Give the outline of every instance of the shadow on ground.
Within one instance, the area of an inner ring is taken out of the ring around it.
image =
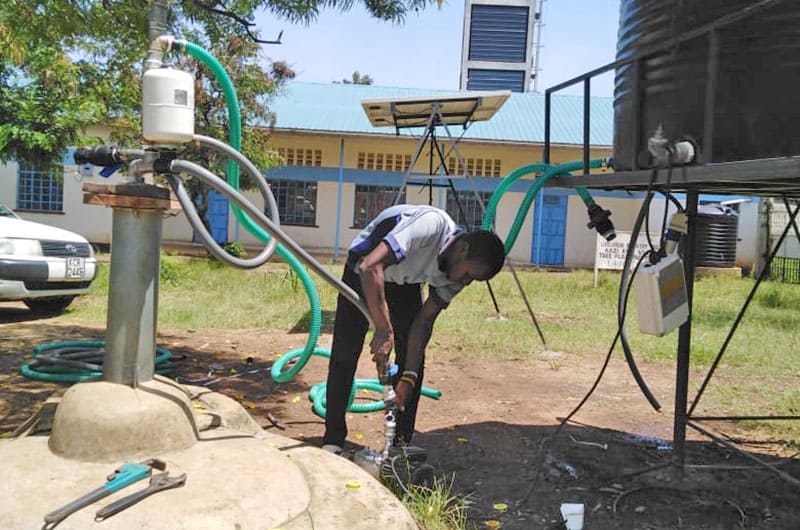
[[[563,503],[583,503],[585,511],[585,527],[595,529],[667,529],[796,528],[800,519],[800,506],[796,501],[798,489],[742,455],[709,442],[689,442],[687,446],[687,465],[681,479],[673,463],[673,450],[668,441],[583,425],[569,425],[553,438],[554,427],[485,422],[422,433],[414,441],[428,450],[430,463],[435,465],[444,479],[452,480],[455,491],[471,498],[470,519],[479,525],[488,520],[501,521],[503,529],[562,528],[559,506]],[[800,462],[794,459],[759,456],[795,477],[800,477]]]

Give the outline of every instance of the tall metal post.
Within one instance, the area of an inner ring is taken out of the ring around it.
[[[104,367],[104,379],[109,382],[120,383],[134,387],[153,378],[156,340],[161,233],[161,211],[146,209],[115,208],[113,214],[112,244],[106,343],[107,352]]]
[[[170,0],[153,0],[148,15],[148,42],[150,46],[146,57],[144,69],[159,68],[162,64],[163,51],[155,43],[157,38],[166,33],[167,22]]]
[[[584,81],[583,122],[583,175],[589,174],[590,158],[590,121],[591,99],[591,78],[584,79]]]
[[[676,377],[673,440],[674,458],[678,476],[682,478],[684,472],[685,460],[686,430],[688,418],[687,411],[689,366],[691,345],[691,331],[693,300],[693,288],[695,268],[696,222],[698,206],[698,191],[687,191],[686,210],[688,218],[688,229],[686,243],[686,252],[684,258],[684,269],[686,288],[690,314],[689,319],[679,328]]]

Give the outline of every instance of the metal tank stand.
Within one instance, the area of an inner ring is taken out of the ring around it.
[[[688,230],[684,260],[685,279],[690,308],[692,303],[695,268],[695,226],[699,194],[703,191],[715,193],[740,194],[782,198],[789,214],[787,223],[780,237],[768,252],[765,265],[759,272],[755,283],[739,311],[694,399],[689,400],[689,364],[691,353],[691,319],[680,327],[678,340],[673,438],[673,459],[670,463],[681,477],[686,467],[686,433],[688,428],[754,461],[795,486],[800,486],[800,480],[779,469],[772,464],[739,448],[733,439],[721,436],[702,426],[698,422],[753,420],[800,420],[800,416],[771,415],[729,416],[695,415],[695,411],[748,307],[759,287],[768,274],[770,264],[791,229],[800,241],[800,230],[796,221],[800,207],[790,208],[789,198],[800,198],[800,157],[781,158],[689,166],[680,169],[680,176],[667,182],[664,174],[653,180],[652,171],[622,171],[609,174],[553,178],[547,186],[640,192],[649,188],[686,193],[686,210],[688,214]],[[655,467],[640,472],[653,471]]]

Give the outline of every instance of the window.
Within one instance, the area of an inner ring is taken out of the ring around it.
[[[321,163],[322,157],[320,149],[294,148],[290,148],[278,147],[278,153],[283,159],[288,166],[321,167]]]
[[[475,230],[481,228],[483,219],[483,211],[474,191],[470,190],[460,190],[455,195],[451,189],[447,194],[447,201],[446,210],[458,225],[468,230]],[[478,192],[480,199],[483,203],[484,208],[487,207],[491,196],[491,192]],[[461,207],[459,210],[459,203]]]
[[[360,185],[356,185],[355,192],[355,200],[353,220],[353,227],[358,228],[363,228],[384,209],[394,204],[394,201],[400,188],[396,186]],[[399,203],[404,203],[406,197],[405,188],[400,197]]]
[[[411,155],[405,154],[389,153],[359,152],[357,160],[357,169],[363,169],[392,172],[405,172],[411,162]]]
[[[59,167],[48,170],[41,170],[37,168],[20,165],[18,171],[17,202],[16,208],[20,210],[47,212],[63,212],[63,170]]]
[[[277,203],[281,222],[288,225],[316,226],[317,181],[303,181],[270,179],[269,183]]]
[[[501,159],[464,158],[464,161],[467,167],[467,170],[470,176],[487,177],[501,177]],[[451,175],[463,174],[463,170],[458,162],[457,157],[448,157],[448,173]]]

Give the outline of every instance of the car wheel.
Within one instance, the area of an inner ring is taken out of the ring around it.
[[[27,299],[22,301],[34,312],[46,314],[59,314],[65,310],[70,304],[74,300],[75,296],[59,296],[55,297],[50,297]]]

